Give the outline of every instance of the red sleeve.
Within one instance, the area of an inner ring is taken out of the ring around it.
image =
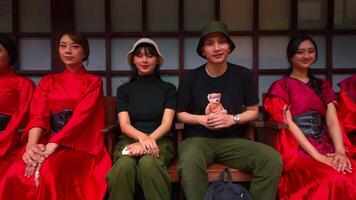
[[[327,104],[335,100],[336,100],[337,97],[329,83],[325,80],[324,80],[322,84],[322,90],[321,97],[324,103]]]
[[[343,125],[345,130],[347,133],[356,132],[356,103],[345,91],[341,90],[339,94],[339,97],[337,107],[338,113],[340,117],[340,121]]]
[[[276,147],[277,151],[281,154],[283,161],[283,165],[285,170],[288,171],[292,166],[294,162],[298,156],[298,152],[297,152],[299,145],[295,138],[294,137],[288,130],[284,129],[282,130],[281,130],[277,137],[276,142]],[[281,98],[273,96],[269,95],[271,96],[267,96],[264,102],[264,107],[266,111],[269,115],[270,117],[270,121],[278,122],[280,123],[284,123],[284,119],[283,110],[284,106],[288,105],[285,100]]]
[[[28,113],[31,101],[32,96],[34,91],[34,84],[31,80],[24,78],[22,78],[22,80],[19,86],[18,104],[17,111],[12,117],[6,129],[5,134],[1,134],[1,138],[0,141],[4,141],[5,143],[1,142],[0,147],[0,156],[2,156],[6,154],[12,147],[18,144],[20,137],[20,136],[17,132],[19,128],[23,128],[26,124],[28,121]]]
[[[289,85],[287,81],[288,80],[284,78],[274,82],[269,89],[267,94],[270,95],[272,95],[278,97],[282,99],[286,102],[288,102],[290,101],[289,94]]]
[[[39,127],[43,128],[46,132],[50,130],[49,117],[49,112],[47,99],[48,89],[48,84],[49,86],[51,80],[49,76],[45,76],[40,82],[35,91],[33,97],[30,110],[30,120],[25,129],[24,132],[22,139],[25,141],[27,140],[29,130],[33,128],[34,127]]]
[[[85,152],[96,155],[101,152],[104,147],[104,136],[101,131],[105,124],[105,117],[103,99],[102,82],[99,78],[87,88],[82,97],[82,99],[74,110],[73,114],[67,124],[58,133],[51,137],[50,142],[56,143],[62,146],[72,148],[76,150]]]

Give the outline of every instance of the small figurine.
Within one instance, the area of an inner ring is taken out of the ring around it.
[[[222,111],[226,113],[228,112],[224,109],[224,108],[220,101],[221,97],[221,93],[210,93],[212,94],[208,94],[207,98],[209,102],[205,110],[205,114],[208,114]]]

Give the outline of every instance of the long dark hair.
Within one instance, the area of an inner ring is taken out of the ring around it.
[[[292,57],[296,54],[301,43],[307,40],[309,40],[313,45],[315,49],[316,57],[314,63],[317,61],[318,57],[318,53],[317,46],[315,42],[311,37],[307,36],[296,36],[292,38],[288,44],[287,49],[287,57],[288,61],[290,64],[290,66],[287,71],[287,76],[288,76],[292,73],[293,69],[292,62]],[[321,94],[321,88],[322,82],[319,78],[315,77],[310,68],[309,67],[307,74],[309,79],[310,79],[313,90],[318,94]]]
[[[159,60],[160,56],[157,51],[155,47],[152,44],[148,43],[141,43],[136,46],[131,55],[130,65],[132,69],[131,72],[131,77],[129,82],[130,82],[134,81],[137,77],[138,76],[138,72],[137,68],[134,63],[134,57],[139,54],[140,54],[142,49],[143,49],[146,54],[151,54],[157,58],[157,62]],[[160,64],[156,64],[154,71],[154,75],[156,75],[156,77],[160,78]]]

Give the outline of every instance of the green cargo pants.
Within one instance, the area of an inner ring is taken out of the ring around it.
[[[190,200],[203,200],[204,196],[207,191],[209,184],[206,170],[209,165],[214,162],[219,162],[231,167],[250,172],[253,174],[253,179],[250,186],[250,194],[254,200],[274,200],[276,195],[277,187],[282,171],[282,161],[278,153],[273,148],[263,144],[245,139],[237,138],[218,138],[196,137],[191,137],[184,140],[179,146],[179,160],[177,166],[178,171],[182,178],[182,182],[181,183],[187,199]]]
[[[121,153],[125,146],[136,141],[126,137],[121,137],[118,143],[114,148],[113,161],[113,166],[106,177],[109,188],[109,200],[133,200],[134,198],[136,182],[140,185],[143,191],[146,200],[167,200],[171,199],[171,184],[169,175],[167,171],[167,167],[174,154],[174,145],[171,139],[166,138],[162,138],[157,141],[157,143],[160,149],[160,154],[158,158],[149,155],[145,155],[140,157],[133,157],[121,155]]]

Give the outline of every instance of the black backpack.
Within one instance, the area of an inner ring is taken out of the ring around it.
[[[250,195],[246,189],[242,186],[241,185],[232,183],[232,177],[230,172],[228,168],[225,168],[220,174],[220,180],[212,183],[209,187],[207,192],[204,198],[204,200],[252,200],[251,196]],[[227,182],[224,182],[224,178],[226,172],[227,178]]]

